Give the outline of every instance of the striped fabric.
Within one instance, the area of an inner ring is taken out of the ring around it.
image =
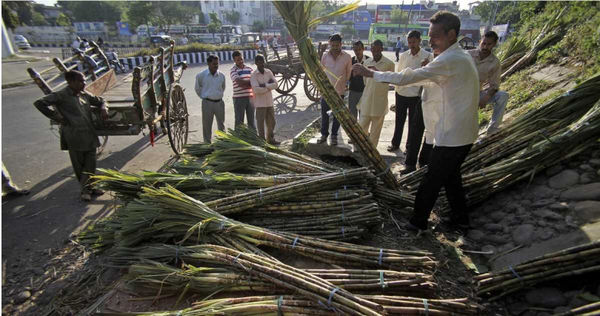
[[[233,83],[233,98],[248,97],[253,97],[253,91],[251,86],[246,87],[242,87],[238,85],[239,84],[235,81],[239,78],[244,79],[249,81],[252,75],[253,69],[245,64],[243,68],[238,68],[236,64],[231,68],[230,75],[231,79]]]

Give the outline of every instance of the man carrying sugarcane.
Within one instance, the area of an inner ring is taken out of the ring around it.
[[[253,69],[250,67],[244,64],[244,60],[240,51],[236,50],[232,54],[234,61],[234,65],[230,71],[230,76],[233,83],[233,98],[235,122],[235,128],[244,123],[244,114],[246,117],[247,125],[252,128],[255,129],[254,119],[255,121],[255,110],[252,104],[253,92],[250,81],[250,79]]]
[[[68,150],[70,159],[76,176],[81,186],[81,200],[85,202],[91,201],[91,196],[103,195],[103,191],[93,188],[90,182],[90,176],[95,174],[97,157],[96,150],[100,145],[92,120],[92,106],[99,108],[101,118],[105,121],[108,117],[106,102],[100,97],[94,96],[84,91],[86,82],[83,74],[78,71],[73,70],[65,72],[65,78],[68,86],[59,91],[51,93],[34,102],[34,106],[47,117],[60,123],[60,130],[61,150]]]
[[[364,91],[359,103],[360,115],[359,123],[363,130],[367,133],[372,144],[376,147],[378,143],[385,116],[389,110],[388,107],[388,97],[389,83],[377,82],[371,78],[365,78],[365,86]],[[383,44],[381,40],[375,40],[371,45],[371,51],[374,57],[367,60],[362,64],[372,70],[385,72],[394,70],[394,62],[382,55],[383,48]]]
[[[333,34],[329,39],[329,51],[322,56],[321,63],[325,68],[329,80],[343,101],[345,91],[352,72],[352,59],[350,55],[342,50],[342,38],[340,34]],[[329,114],[330,108],[324,98],[321,98],[321,138],[316,142],[319,144],[325,143],[329,134]],[[331,132],[331,145],[335,146],[339,143],[337,138],[340,124],[334,115]]]
[[[223,100],[222,100],[226,86],[224,74],[218,70],[219,66],[219,60],[218,56],[210,54],[207,59],[208,69],[201,72],[196,76],[195,89],[196,94],[202,99],[202,115],[203,135],[204,143],[211,143],[213,119],[216,118],[218,128],[221,132],[225,130],[224,122],[225,118],[225,109]]]
[[[469,225],[468,210],[460,172],[460,168],[478,134],[478,120],[477,109],[479,102],[479,80],[476,67],[471,56],[458,45],[457,39],[460,29],[460,19],[455,15],[446,11],[439,11],[430,18],[429,37],[434,53],[439,55],[425,66],[417,69],[406,68],[400,72],[383,72],[373,71],[359,64],[353,66],[354,71],[366,77],[370,77],[379,82],[388,82],[398,85],[406,85],[422,82],[432,82],[438,84],[441,89],[441,100],[439,116],[434,132],[433,146],[428,163],[428,170],[421,181],[416,195],[413,215],[409,221],[409,229],[426,230],[430,214],[437,199],[439,191],[444,187],[452,213],[451,224],[460,229],[466,229]]]
[[[481,91],[480,94],[479,108],[483,108],[488,104],[493,104],[493,111],[491,119],[487,127],[487,135],[491,134],[497,131],[502,121],[509,95],[506,91],[499,91],[501,72],[501,65],[499,59],[491,52],[498,40],[498,35],[493,31],[488,31],[481,40],[478,49],[468,50],[469,54],[472,56],[478,71]]]

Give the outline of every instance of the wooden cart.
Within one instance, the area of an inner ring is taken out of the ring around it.
[[[64,77],[64,72],[75,69],[83,72],[88,83],[85,90],[94,95],[101,96],[107,101],[109,110],[109,120],[100,120],[99,109],[93,112],[93,121],[98,136],[102,138],[100,151],[105,147],[108,136],[121,135],[139,135],[146,126],[150,131],[150,141],[154,142],[154,136],[160,132],[168,134],[170,145],[175,154],[179,154],[187,142],[188,134],[188,115],[187,104],[183,88],[179,83],[183,70],[188,67],[185,62],[174,64],[174,43],[172,40],[169,46],[160,48],[160,54],[156,56],[150,56],[145,64],[134,69],[132,75],[128,75],[118,80],[106,57],[103,52],[95,43],[87,50],[64,60],[53,58],[54,66],[38,72],[31,68],[27,71],[45,95],[67,86]]]
[[[295,47],[285,44],[285,53],[272,47],[268,51],[264,46],[260,49],[265,57],[265,67],[271,70],[275,76],[278,84],[276,91],[282,94],[289,94],[296,86],[302,78],[304,81],[304,89],[305,93],[310,100],[316,102],[320,99],[320,93],[314,84],[305,73],[301,59],[298,51]],[[318,48],[319,57],[321,57],[327,45],[319,43]]]

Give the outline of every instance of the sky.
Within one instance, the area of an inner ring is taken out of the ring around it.
[[[366,3],[389,4],[397,4],[401,3],[401,0],[361,0],[360,4],[363,5]],[[458,0],[459,5],[461,10],[464,10],[469,8],[469,3],[476,1],[477,0]],[[35,2],[40,3],[47,5],[52,6],[56,3],[56,0],[35,0]],[[405,4],[411,4],[409,3],[413,0],[405,0]],[[439,1],[435,1],[439,3],[446,2],[452,2],[450,1]],[[415,3],[419,3],[419,0],[415,0]]]

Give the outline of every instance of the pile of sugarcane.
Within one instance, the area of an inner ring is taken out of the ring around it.
[[[596,75],[570,91],[529,112],[503,127],[499,132],[490,136],[475,144],[461,168],[465,188],[469,204],[474,204],[483,200],[492,194],[504,189],[520,180],[529,178],[549,167],[582,151],[600,136],[600,118],[599,107],[600,75]],[[427,168],[422,169],[402,177],[399,181],[403,188],[411,193],[415,192]]]
[[[529,50],[511,65],[507,70],[502,73],[501,78],[502,79],[530,65],[537,58],[537,53],[551,43],[559,40],[562,38],[564,30],[560,22],[562,16],[568,7],[568,5],[555,14],[544,26],[531,44]]]
[[[477,281],[478,288],[477,295],[494,295],[491,299],[491,301],[524,288],[532,286],[536,284],[553,280],[557,280],[585,274],[597,274],[600,269],[600,241],[596,241],[591,243],[585,244],[542,256],[515,266],[510,266],[504,270],[482,274],[473,278]]]
[[[134,292],[161,295],[178,294],[184,291],[206,295],[216,292],[238,292],[251,291],[255,293],[274,294],[292,294],[288,289],[276,286],[272,283],[257,277],[249,275],[228,265],[224,265],[212,260],[200,260],[193,256],[184,255],[179,257],[180,262],[185,262],[181,268],[171,266],[164,263],[147,260],[131,265],[126,276],[127,284]],[[390,270],[325,269],[303,269],[303,271],[320,278],[334,285],[346,290],[358,293],[394,293],[394,295],[409,295],[427,298],[433,297],[436,284],[435,284],[431,275],[423,273],[401,272]]]
[[[157,189],[145,187],[141,198],[130,202],[115,214],[115,219],[120,225],[115,233],[117,246],[130,247],[149,242],[162,242],[182,244],[198,244],[207,243],[221,245],[250,253],[259,251],[258,246],[289,252],[314,259],[318,261],[348,267],[398,268],[411,271],[432,269],[436,264],[428,252],[376,248],[288,233],[275,231],[242,223],[228,218],[212,210],[203,203],[188,196],[169,186]],[[127,254],[132,249],[125,249],[115,259],[115,264],[119,260],[125,260],[122,264],[128,265]]]
[[[565,316],[586,315],[590,316],[592,315],[596,315],[600,314],[600,301],[578,307],[572,309],[568,311],[556,314],[553,316]]]
[[[306,73],[314,83],[340,123],[355,145],[368,160],[376,171],[390,188],[397,188],[396,179],[374,145],[370,142],[367,135],[357,122],[355,117],[351,115],[343,100],[330,82],[319,59],[308,33],[311,27],[330,17],[350,12],[358,7],[358,3],[348,5],[326,16],[310,20],[311,10],[318,3],[314,1],[272,1],[282,17],[290,34],[296,42]],[[344,77],[338,80],[346,80]]]
[[[195,302],[192,307],[180,310],[156,312],[112,313],[110,315],[120,316],[133,315],[164,316],[187,316],[210,315],[284,315],[306,316],[319,315],[365,315],[356,311],[348,312],[327,306],[327,301],[316,302],[299,295],[273,295],[269,296],[256,296],[212,299]],[[382,314],[387,315],[409,316],[424,315],[450,316],[457,315],[477,315],[482,308],[478,305],[470,303],[465,299],[425,299],[412,297],[396,296],[359,295],[358,297],[381,304],[383,309]]]

